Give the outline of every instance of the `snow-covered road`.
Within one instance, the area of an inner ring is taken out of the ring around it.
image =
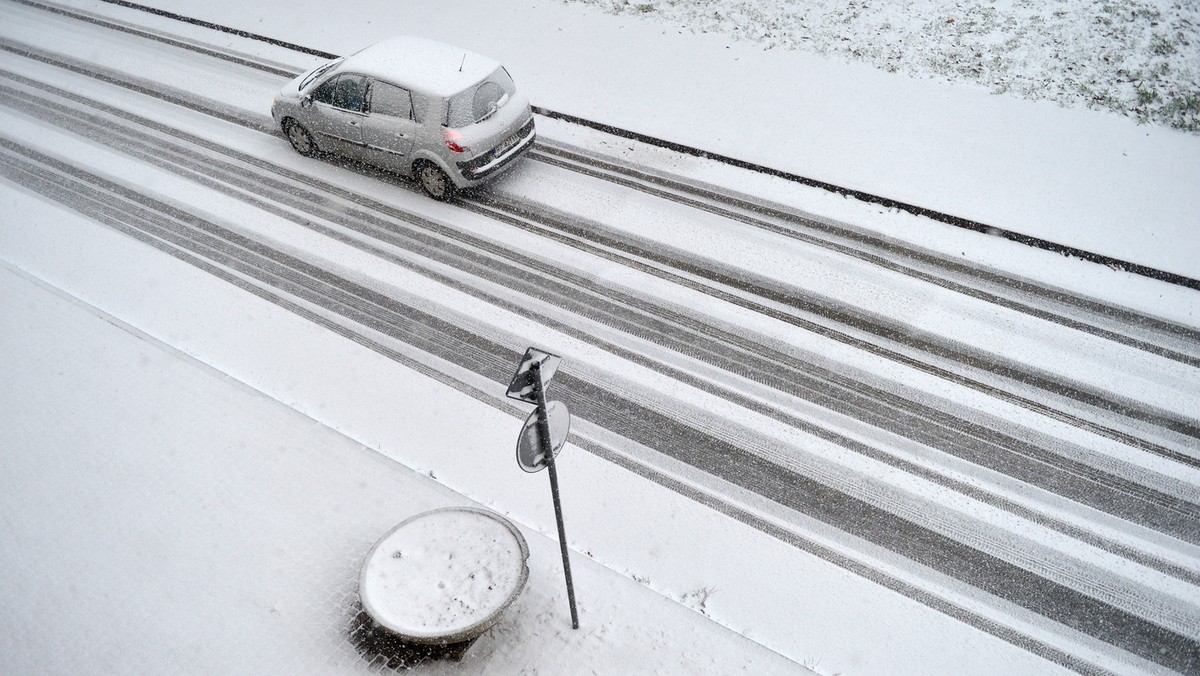
[[[380,439],[378,424],[347,410],[387,391],[358,381],[320,394],[292,369],[324,357],[291,351],[288,335],[254,322],[197,337],[193,323],[226,311],[204,293],[169,310],[141,306],[119,292],[120,284],[154,284],[165,253],[230,285],[227,293],[248,294],[414,374],[413,383],[431,379],[515,419],[526,412],[503,398],[503,388],[525,345],[538,344],[566,357],[553,391],[576,415],[572,444],[790,546],[764,571],[752,550],[686,568],[719,578],[722,589],[752,587],[813,559],[877,585],[880,595],[956,621],[977,641],[1001,640],[1068,668],[1137,671],[1196,670],[1200,638],[1200,330],[1176,317],[1132,303],[1126,287],[1102,285],[1093,296],[1027,274],[1049,255],[995,242],[1009,268],[980,269],[889,233],[808,217],[764,177],[740,176],[718,188],[695,179],[723,170],[550,120],[539,120],[542,148],[491,189],[452,205],[431,204],[406,181],[328,159],[300,159],[275,132],[264,105],[287,77],[11,3],[4,6],[0,170],[8,188],[36,195],[150,246],[110,248],[104,235],[76,233],[95,250],[62,250],[64,232],[5,219],[0,247],[7,264],[44,279],[352,437]],[[760,590],[700,608],[793,660],[811,621],[785,627],[786,607],[762,614]],[[527,505],[462,458],[444,460],[390,441],[381,451],[405,464],[453,477],[448,484],[518,515]],[[603,537],[601,520],[586,518],[576,538],[608,566],[637,575],[646,558]],[[235,48],[299,72],[314,59],[246,40]],[[93,285],[71,267],[82,256],[113,279]],[[280,349],[273,368],[255,361],[243,341]],[[852,642],[856,627],[842,621],[822,630],[838,646]],[[319,367],[321,379],[363,367],[332,361]],[[631,161],[656,180],[642,181],[620,170]],[[669,576],[678,559],[667,557],[655,573]],[[195,39],[216,39],[200,30],[175,26]],[[913,640],[938,642],[917,624]],[[35,223],[45,216],[17,199]]]

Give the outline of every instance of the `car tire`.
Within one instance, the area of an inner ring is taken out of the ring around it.
[[[415,175],[418,182],[425,193],[434,199],[441,201],[451,200],[455,192],[455,186],[445,172],[432,162],[422,161],[415,166]]]
[[[310,133],[299,123],[289,118],[284,120],[282,127],[284,133],[294,149],[300,154],[307,157],[311,157],[317,154],[319,151]]]

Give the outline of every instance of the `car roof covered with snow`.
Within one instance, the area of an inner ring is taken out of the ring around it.
[[[435,95],[448,96],[458,93],[468,86],[479,82],[496,70],[501,65],[494,60],[470,51],[443,43],[418,37],[402,36],[387,39],[366,48],[346,58],[339,69],[379,78],[407,88]]]

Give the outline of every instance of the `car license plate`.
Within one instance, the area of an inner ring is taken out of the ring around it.
[[[498,157],[503,154],[516,145],[519,139],[519,135],[514,134],[514,135],[498,144],[494,150],[494,155]]]

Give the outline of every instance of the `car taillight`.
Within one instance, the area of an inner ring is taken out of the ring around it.
[[[461,143],[462,135],[459,131],[447,128],[443,128],[443,138],[446,146],[451,152],[460,153],[467,152],[471,149],[466,145]]]

